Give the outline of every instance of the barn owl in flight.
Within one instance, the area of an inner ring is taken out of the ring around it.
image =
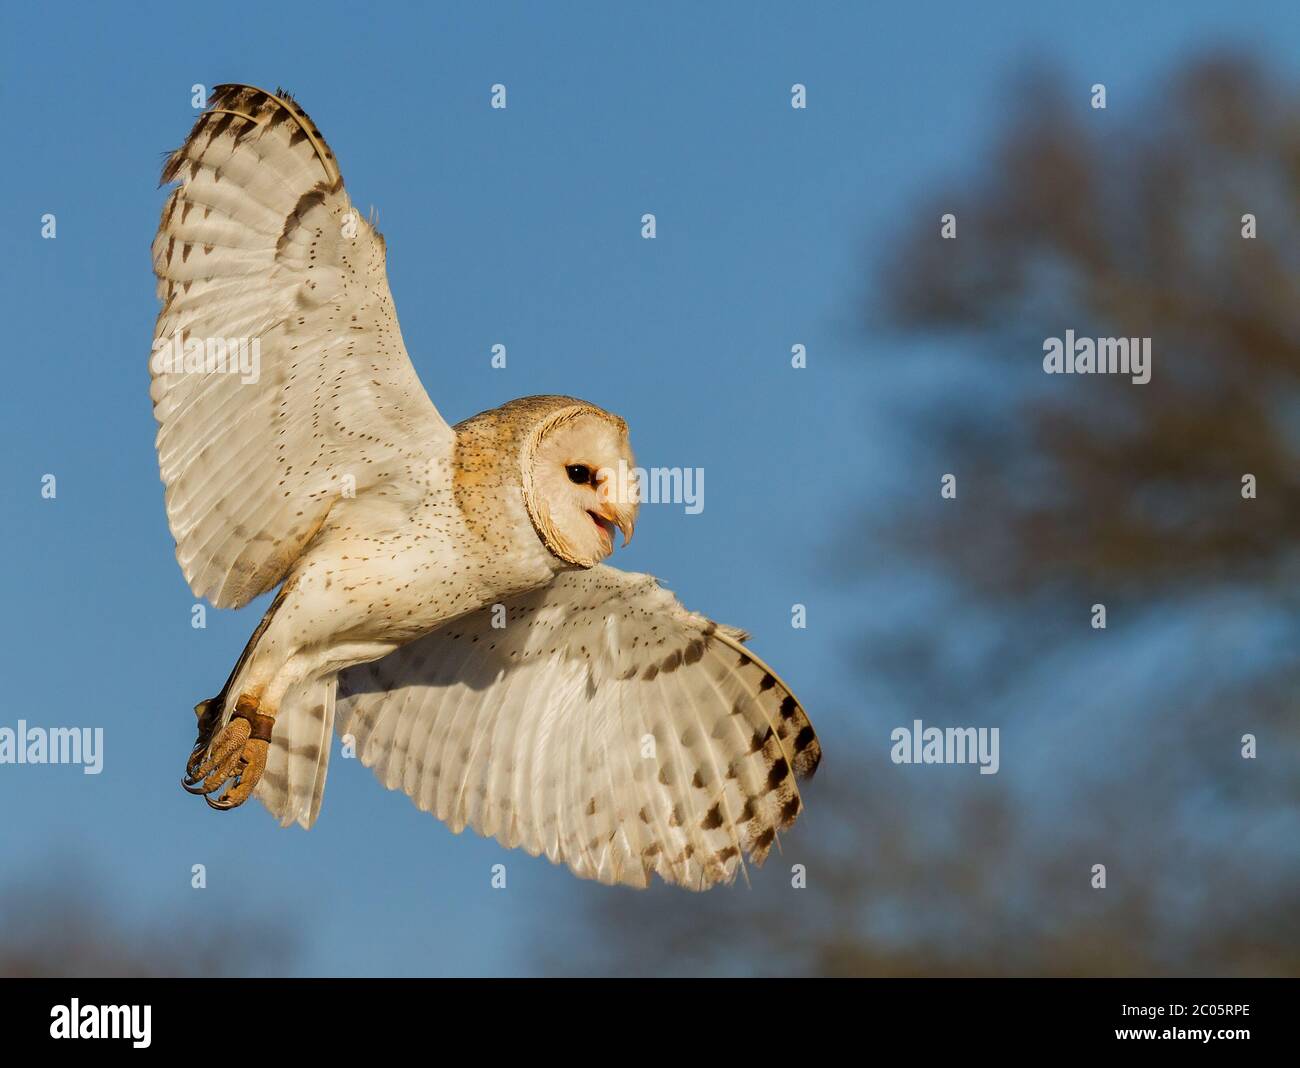
[[[195,595],[229,608],[280,587],[218,696],[198,704],[199,733],[183,783],[222,810],[255,796],[284,824],[310,828],[320,812],[333,730],[350,735],[364,764],[458,833],[467,826],[601,882],[646,886],[652,875],[695,890],[733,880],[746,861],[757,864],[802,809],[796,778],[816,770],[821,749],[804,710],[776,673],[744,647],[745,634],[687,610],[652,577],[605,567],[617,531],[632,537],[637,496],[619,500],[611,473],[634,465],[624,420],[572,396],[526,396],[449,427],[422,388],[404,346],[386,278],[384,238],[352,208],[333,153],[306,113],[286,93],[223,84],[161,174],[170,191],[152,251],[160,301],[151,371],[159,463],[178,561]],[[250,341],[257,361],[221,363],[219,346]]]

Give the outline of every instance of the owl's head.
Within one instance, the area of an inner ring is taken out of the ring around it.
[[[638,508],[637,487],[633,477],[634,461],[624,420],[593,405],[567,398],[555,398],[556,404],[538,418],[525,435],[520,455],[524,498],[533,525],[548,550],[564,562],[582,567],[594,566],[613,552],[615,528],[622,532],[625,545],[632,537]]]

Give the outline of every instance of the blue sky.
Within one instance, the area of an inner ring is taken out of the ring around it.
[[[209,611],[205,630],[190,627],[192,599],[175,562],[152,445],[147,359],[156,309],[148,251],[164,196],[156,187],[162,154],[181,142],[193,121],[190,85],[234,81],[292,90],[333,144],[354,202],[377,207],[404,336],[426,388],[451,422],[526,393],[571,392],[624,415],[642,463],[706,469],[706,509],[693,517],[669,506],[645,508],[635,544],[614,563],[657,574],[692,608],[746,627],[811,708],[828,754],[863,715],[851,644],[864,616],[893,610],[837,586],[826,551],[862,507],[887,509],[905,459],[896,412],[917,388],[905,345],[886,361],[858,324],[871,266],[928,184],[962,170],[1004,120],[1010,76],[1029,58],[1056,68],[1079,88],[1105,81],[1113,113],[1196,48],[1237,41],[1294,78],[1300,65],[1295,4],[1002,5],[692,4],[282,5],[243,10],[184,4],[6,6],[0,108],[6,164],[0,171],[7,375],[3,398],[3,618],[6,679],[0,722],[105,727],[105,772],[0,766],[0,882],[77,856],[96,893],[128,917],[180,914],[218,922],[223,903],[262,901],[303,935],[295,971],[332,974],[470,974],[530,971],[552,912],[612,891],[580,885],[565,871],[466,834],[458,838],[352,763],[335,759],[320,824],[310,833],[278,829],[258,805],[218,817],[176,785],[193,737],[192,704],[218,690],[260,611]],[[489,889],[490,865],[508,863],[509,890]],[[508,110],[488,108],[494,82],[508,86]],[[807,345],[809,368],[790,370],[790,345]],[[808,605],[808,630],[789,627],[793,602]],[[808,85],[808,109],[789,108],[793,82]],[[658,239],[640,239],[642,213],[657,214]],[[488,366],[493,344],[508,345],[508,370]],[[207,865],[208,890],[189,888],[193,863]],[[57,240],[40,239],[43,213],[57,214]],[[57,500],[40,498],[43,474],[58,477]]]

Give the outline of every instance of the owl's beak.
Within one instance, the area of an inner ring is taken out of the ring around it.
[[[635,526],[636,512],[636,505],[619,505],[610,501],[603,501],[596,512],[599,516],[615,525],[622,533],[624,546],[628,545],[632,538]]]

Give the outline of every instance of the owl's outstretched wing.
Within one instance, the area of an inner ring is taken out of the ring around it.
[[[167,158],[161,181],[179,183],[166,202],[152,251],[160,301],[151,369],[159,462],[179,562],[194,593],[220,606],[239,606],[279,582],[341,494],[382,488],[400,494],[403,481],[419,482],[431,457],[451,448],[454,436],[424,391],[405,351],[386,277],[384,238],[351,208],[333,153],[304,111],[289,98],[246,86],[219,85],[185,143]]]
[[[744,856],[761,864],[779,831],[792,823],[802,808],[795,775],[811,776],[820,760],[820,744],[800,704],[769,668],[742,647],[743,634],[688,611],[650,576],[601,567],[561,573],[551,585],[463,617],[371,664],[349,668],[340,675],[338,731],[353,736],[360,757],[390,790],[400,788],[458,833],[465,827],[566,864],[580,877],[644,887],[655,871],[666,881],[697,889],[734,879]]]

